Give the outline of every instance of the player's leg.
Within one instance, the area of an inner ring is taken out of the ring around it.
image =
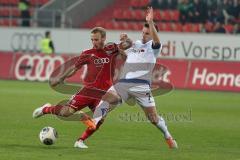
[[[46,114],[51,114],[62,117],[68,117],[74,114],[79,109],[74,109],[70,104],[62,105],[56,105],[46,104],[34,110],[33,114],[33,118],[38,118]],[[91,118],[86,114],[83,112],[79,112],[81,113],[79,118],[79,122],[80,121],[86,125],[88,127],[94,130],[96,127],[96,126],[93,122]],[[80,106],[82,108],[84,108],[86,106],[85,104]]]
[[[144,111],[146,116],[152,124],[158,128],[163,134],[166,141],[170,149],[171,148],[176,148],[178,147],[176,142],[171,135],[168,129],[164,119],[162,118],[164,117],[159,116],[156,110],[156,107],[154,106],[142,106],[143,111]]]
[[[103,96],[101,101],[97,107],[95,111],[93,117],[93,119],[95,122],[96,125],[102,118],[106,116],[107,113],[112,110],[118,105],[122,103],[122,101],[124,101],[128,100],[129,96],[128,89],[133,85],[129,83],[125,83],[119,82],[114,85],[115,86],[110,87],[106,94]]]
[[[135,90],[131,92],[131,95],[135,97],[137,101],[138,104],[140,105],[149,121],[159,129],[163,133],[165,138],[168,138],[172,136],[170,134],[165,123],[164,119],[158,115],[155,105],[155,102],[153,97],[152,97],[150,89],[145,88],[147,89],[146,90],[140,91],[135,91]]]
[[[87,139],[98,130],[103,123],[104,121],[104,119],[106,116],[103,118],[97,123],[96,127],[97,128],[93,130],[93,129],[88,127],[82,134],[78,139],[78,142],[79,140],[83,142],[84,141]],[[110,110],[108,112],[112,111],[115,107],[114,106],[110,106]],[[93,112],[94,114],[94,111]]]
[[[49,103],[46,104],[41,107],[37,108],[33,113],[33,117],[36,118],[37,118],[43,115],[47,114],[51,114],[63,117],[67,117],[73,115],[75,112],[80,110],[88,105],[89,101],[88,97],[82,96],[82,92],[84,92],[84,87],[83,89],[74,95],[67,101],[63,101],[60,103],[56,105],[52,105]]]
[[[67,117],[73,114],[74,112],[75,114],[75,110],[69,107],[67,104],[63,105],[62,104],[52,105],[49,103],[48,103],[44,105],[43,106],[38,108],[34,110],[33,114],[33,118],[37,118],[42,116],[46,114],[53,114],[58,116]]]
[[[137,102],[142,108],[146,116],[153,125],[155,126],[163,133],[164,137],[170,148],[177,148],[177,144],[173,138],[172,137],[168,129],[164,119],[160,116],[158,114],[155,106],[155,102],[150,89],[149,85],[139,85],[141,86],[136,86],[131,88],[129,91],[131,95],[132,96],[136,98]]]
[[[109,111],[113,109],[112,107],[113,105],[117,105],[122,100],[118,93],[115,89],[113,85],[102,98],[102,99],[96,108],[93,115],[93,119],[96,125],[97,123],[98,125],[99,121],[100,121],[106,116]]]
[[[68,117],[74,114],[75,112],[80,110],[84,108],[90,104],[94,99],[91,99],[87,97],[81,95],[81,92],[79,92],[79,93],[73,96],[72,97],[66,104],[60,104],[56,105],[46,104],[34,110],[33,114],[33,118],[37,118],[43,116],[41,115],[49,114],[53,114],[62,117]],[[83,112],[80,111],[81,114],[80,115],[79,120],[92,129],[96,129],[96,125],[92,122],[92,120],[88,115]]]
[[[142,108],[146,116],[151,123],[159,129],[160,129],[160,130],[164,135],[165,138],[167,138],[171,137],[171,134],[169,132],[165,123],[165,120],[160,116],[158,114],[156,110],[156,107],[154,106],[142,106]]]
[[[79,148],[88,148],[88,147],[85,143],[84,141],[89,138],[89,137],[95,133],[102,124],[104,120],[103,118],[96,126],[96,130],[95,128],[94,130],[88,127],[81,135],[77,140],[74,145],[74,147]],[[89,108],[92,112],[93,114],[95,110],[100,101],[101,100],[97,100],[97,98],[93,104],[93,106],[89,106]]]
[[[104,118],[103,118],[97,123],[96,128],[95,130],[94,130],[88,127],[82,134],[75,143],[74,147],[81,148],[88,148],[88,146],[83,142],[96,132],[103,123],[104,122]],[[99,100],[96,100],[93,107],[89,106],[89,107],[93,113],[94,113],[94,112],[96,109],[99,103]],[[114,106],[110,106],[110,108],[109,112],[113,110],[116,107]]]
[[[106,93],[103,97],[96,109],[93,116],[93,121],[94,119],[95,124],[98,124],[101,119],[103,119],[111,109],[111,104],[116,104],[120,100],[120,96],[116,95],[114,92],[110,91]]]
[[[75,110],[76,111],[74,112],[79,111],[80,115],[79,120],[82,122],[88,127],[93,130],[97,129],[96,128],[96,126],[92,120],[90,116],[85,113],[81,111],[82,109],[88,106],[91,106],[95,101],[96,100],[89,97],[84,96],[83,97],[82,92],[81,92],[76,95],[72,97],[72,98],[68,103],[69,108],[71,108]]]
[[[78,139],[79,140],[85,141],[87,139],[96,132],[103,123],[104,121],[104,119],[103,119],[100,121],[99,122],[96,127],[96,130],[94,130],[87,128]]]
[[[69,101],[67,102],[62,102],[56,105],[52,105],[49,103],[46,104],[34,110],[33,114],[33,118],[37,118],[42,116],[46,114],[51,114],[63,117],[67,117],[72,115],[78,110],[80,110],[80,106],[82,109],[83,105],[84,107],[86,102],[81,96],[80,98],[79,93],[78,93],[74,95],[73,95]]]
[[[103,119],[99,121],[96,127],[96,129],[93,129],[95,130],[89,128],[89,127],[85,130],[75,143],[74,146],[74,147],[79,148],[87,148],[89,147],[85,144],[85,140],[87,139],[96,132],[103,123],[104,121],[104,119]]]

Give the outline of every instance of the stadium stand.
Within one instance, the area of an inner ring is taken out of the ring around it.
[[[145,9],[149,6],[153,6],[155,20],[160,30],[160,31],[173,32],[215,32],[219,21],[223,26],[225,32],[230,34],[234,33],[238,33],[238,26],[240,23],[240,0],[226,0],[222,1],[218,0],[168,0],[112,0],[113,3],[102,9],[95,14],[86,13],[79,21],[79,24],[64,25],[65,27],[69,26],[75,28],[80,26],[80,28],[91,28],[96,25],[104,27],[108,29],[117,30],[141,30],[141,26],[145,20]],[[20,17],[20,13],[17,7],[18,0],[0,0],[0,26],[19,26]],[[31,15],[33,15],[37,8],[48,2],[50,0],[30,0],[31,6]],[[76,22],[78,19],[70,17],[68,23]],[[54,6],[47,9],[57,9],[57,2]],[[78,14],[83,15],[83,14],[80,8]],[[72,0],[73,4],[79,0]],[[55,25],[51,27],[61,26],[61,25]],[[68,17],[73,15],[69,14]],[[76,11],[72,12],[76,14]]]
[[[221,15],[224,11],[224,7],[218,14],[220,15],[211,15],[211,10],[213,6],[222,6],[221,1],[218,1],[218,5],[214,4],[213,0],[207,1],[203,0],[203,1],[196,0],[192,1],[184,0],[174,1],[164,0],[160,1],[156,0],[115,0],[114,4],[110,6],[79,27],[87,28],[91,28],[97,24],[102,26],[108,29],[119,30],[132,30],[141,29],[140,25],[144,22],[145,16],[145,9],[150,5],[155,8],[154,15],[156,22],[159,27],[161,31],[172,32],[213,32],[214,26],[218,24],[216,22],[221,22]],[[239,24],[240,16],[239,9],[240,1],[238,0],[232,3],[232,9],[234,10],[235,18],[234,18],[223,26],[225,27],[226,33],[233,33],[234,31],[235,25]],[[185,11],[181,10],[182,4],[184,8],[189,8]],[[184,14],[188,17],[183,20]],[[226,4],[226,9],[230,6]],[[198,12],[199,14],[193,15]],[[192,17],[188,16],[193,14]],[[216,17],[219,19],[214,19]],[[233,0],[226,0],[231,1]]]
[[[20,24],[20,12],[18,8],[18,6],[19,0],[0,0],[0,26],[19,26]],[[34,14],[35,10],[39,8],[43,5],[49,1],[50,0],[30,0],[30,11],[31,17]]]

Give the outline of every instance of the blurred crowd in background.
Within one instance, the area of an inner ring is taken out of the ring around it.
[[[101,26],[107,29],[114,30],[142,30],[142,25],[145,21],[145,11],[148,6],[152,6],[154,9],[154,14],[155,22],[161,32],[174,32],[215,33],[240,34],[240,0],[114,0],[113,3],[103,9],[93,16],[89,16],[87,20],[77,24],[78,20],[73,17],[79,17],[79,10],[73,11],[77,16],[66,15],[61,7],[58,3],[69,2],[76,3],[80,0],[74,0],[70,1],[68,0],[54,1],[56,8],[38,9],[51,0],[0,0],[0,26],[11,26],[15,27],[19,26],[26,27],[35,27],[42,26],[42,23],[47,24],[45,27],[64,27],[75,28],[73,27],[82,28],[92,28],[95,26]],[[90,15],[90,9],[86,15]]]
[[[229,25],[233,26],[233,33],[240,33],[240,0],[151,0],[150,5],[157,9],[165,10],[166,9],[175,9],[179,10],[180,14],[180,15],[179,19],[182,24],[189,23],[201,23],[202,27],[201,32],[210,32],[225,33],[226,31],[225,26]]]

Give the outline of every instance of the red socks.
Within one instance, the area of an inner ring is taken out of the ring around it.
[[[96,129],[97,130],[92,130],[88,128],[86,129],[78,140],[82,140],[83,141],[87,139],[89,137],[96,131],[97,131],[98,128],[102,125],[103,121],[101,121],[97,124]]]
[[[64,107],[61,105],[54,105],[56,106],[47,107],[43,108],[43,113],[46,114],[52,114],[59,115],[61,111],[61,109]]]

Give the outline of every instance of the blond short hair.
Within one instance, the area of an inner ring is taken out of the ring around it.
[[[102,27],[94,27],[91,31],[91,33],[95,34],[96,33],[100,33],[102,38],[106,37],[106,30]]]

